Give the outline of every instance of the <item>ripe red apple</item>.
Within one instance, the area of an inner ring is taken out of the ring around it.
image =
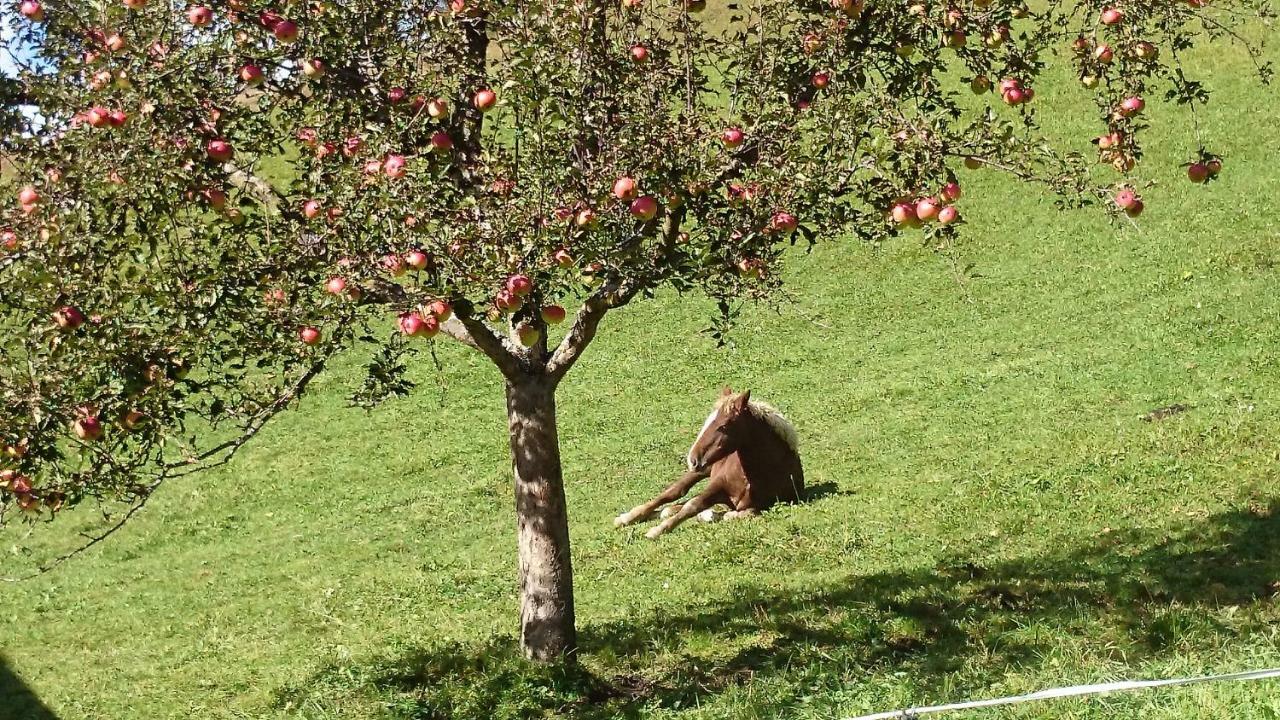
[[[518,274],[508,278],[505,284],[506,289],[515,296],[520,297],[526,296],[532,291],[533,285],[531,280],[526,275]]]
[[[785,211],[779,211],[772,216],[770,220],[769,226],[772,231],[784,234],[788,234],[795,231],[798,226],[798,219],[792,214]]]
[[[53,320],[62,330],[74,330],[80,327],[85,321],[85,317],[79,309],[73,306],[68,305],[60,308],[53,313]]]
[[[1026,92],[1022,88],[1016,87],[1003,91],[1002,96],[1005,103],[1009,105],[1017,105],[1026,102],[1027,98]]]
[[[811,78],[811,84],[818,89],[824,89],[829,86],[830,80],[830,76],[828,73],[819,71],[814,73]]]
[[[87,442],[92,442],[100,439],[103,433],[103,427],[99,418],[93,415],[87,415],[74,421],[73,426],[73,430],[76,436],[81,440]]]
[[[420,250],[413,250],[405,254],[404,259],[407,266],[415,270],[420,271],[426,268],[429,262],[429,258],[427,254]]]
[[[305,218],[309,219],[313,219],[321,214],[322,206],[319,200],[315,199],[309,199],[303,203],[302,212]]]
[[[493,108],[497,101],[497,95],[493,90],[485,88],[476,92],[473,98],[473,105],[482,112],[486,112]]]
[[[1146,41],[1140,41],[1135,47],[1135,54],[1139,59],[1148,60],[1155,59],[1158,55],[1158,48],[1150,42]]]
[[[433,151],[440,153],[447,153],[453,148],[453,141],[447,132],[442,131],[438,131],[431,136],[430,143]]]
[[[1122,189],[1114,195],[1114,203],[1123,210],[1128,211],[1133,208],[1136,204],[1140,203],[1140,199],[1134,191],[1129,189]]]
[[[557,325],[564,321],[566,317],[566,309],[559,305],[549,305],[542,308],[540,314],[543,321],[549,325]]]
[[[649,51],[645,46],[638,44],[632,46],[630,49],[630,55],[633,61],[637,63],[643,63],[648,59]]]
[[[334,295],[343,295],[346,291],[347,287],[347,283],[346,279],[340,276],[333,276],[325,284],[325,291]]]
[[[621,200],[631,200],[635,198],[637,194],[637,189],[636,182],[630,177],[623,176],[617,179],[614,184],[612,191],[615,197]]]
[[[218,188],[211,187],[203,190],[202,194],[208,204],[215,210],[221,210],[225,207],[227,200],[227,196],[225,192]]]
[[[251,87],[257,87],[261,85],[265,82],[265,76],[261,68],[253,64],[246,64],[239,70],[239,76],[241,80]]]
[[[300,341],[309,346],[313,346],[319,343],[322,336],[320,330],[313,326],[305,326],[299,329],[298,334]]]
[[[1124,17],[1124,13],[1119,9],[1112,7],[1107,7],[1102,12],[1100,17],[1102,24],[1110,26],[1120,23]]]
[[[637,197],[631,204],[628,211],[634,216],[643,221],[649,221],[655,217],[659,209],[657,201],[651,196],[645,196]]]
[[[915,206],[916,217],[922,221],[929,221],[936,218],[940,209],[937,200],[931,197],[927,197],[918,200]]]
[[[119,127],[124,125],[128,121],[129,117],[124,111],[117,109],[109,112],[108,117],[108,124],[112,127]]]
[[[404,103],[408,98],[408,92],[404,87],[398,86],[394,86],[388,90],[388,102],[391,104],[396,105]]]
[[[132,9],[141,9],[145,7],[147,3],[147,0],[122,0],[125,7]]]
[[[947,202],[953,202],[961,197],[962,193],[960,185],[956,182],[952,181],[945,184],[942,189],[940,194],[943,200]]]
[[[499,291],[495,297],[495,305],[498,310],[508,314],[516,312],[523,306],[523,299],[513,293],[509,289],[504,289]]]
[[[390,178],[396,179],[403,178],[406,173],[406,157],[396,154],[390,154],[383,164],[383,168],[386,175]]]
[[[208,26],[213,21],[213,12],[207,7],[197,5],[188,8],[186,15],[188,22],[192,25],[200,28]]]
[[[517,336],[521,344],[527,347],[531,347],[537,344],[542,336],[539,329],[530,323],[526,322],[522,322],[516,327]]]
[[[11,229],[5,229],[0,232],[0,250],[13,251],[17,249],[19,244],[19,240],[17,234]]]
[[[1114,51],[1108,44],[1099,44],[1094,51],[1094,57],[1097,62],[1104,64],[1110,64],[1114,58]]]
[[[894,222],[899,225],[908,225],[912,221],[917,219],[915,206],[907,203],[896,203],[891,210],[891,216]]]
[[[344,140],[341,148],[343,155],[349,158],[358,154],[364,148],[364,142],[362,138],[358,136],[351,136]]]
[[[282,305],[287,301],[287,296],[283,289],[279,288],[274,288],[264,292],[264,304],[271,306],[277,306]]]
[[[1205,164],[1209,172],[1210,176],[1216,176],[1221,172],[1222,166],[1222,161],[1218,158],[1212,158]]]
[[[18,193],[17,197],[20,204],[26,206],[33,206],[40,202],[41,197],[34,187],[29,185],[23,187]]]
[[[114,53],[122,51],[127,45],[127,44],[123,36],[117,33],[113,33],[102,42],[107,50]]]
[[[1131,117],[1141,113],[1145,107],[1145,101],[1139,96],[1131,96],[1122,101],[1119,112],[1125,117]]]
[[[280,20],[271,31],[277,40],[284,44],[291,44],[297,41],[299,34],[299,28],[294,22],[287,20]]]
[[[19,7],[20,14],[29,20],[36,22],[42,22],[45,16],[43,6],[35,0],[24,0]]]
[[[110,111],[106,108],[98,106],[92,108],[85,113],[85,120],[91,127],[98,128],[106,127],[110,122],[109,117]]]
[[[389,254],[384,256],[381,262],[383,268],[394,276],[402,276],[406,271],[406,267],[402,257],[396,254]]]
[[[1198,162],[1189,165],[1187,173],[1191,182],[1199,184],[1205,182],[1209,176],[1209,170],[1206,164]]]
[[[413,312],[401,314],[398,318],[397,324],[401,333],[407,336],[416,336],[420,335],[424,332],[426,325],[423,317],[417,313]]]
[[[564,248],[558,248],[553,254],[552,259],[560,268],[568,268],[573,266],[575,262],[571,254]]]
[[[427,307],[428,313],[442,323],[448,321],[452,316],[452,308],[449,302],[442,299],[437,299],[430,302]]]
[[[426,106],[427,113],[431,118],[439,120],[447,116],[449,111],[447,100],[438,97],[429,101]]]
[[[944,226],[951,225],[959,219],[959,214],[956,208],[953,206],[948,205],[940,210],[937,217],[939,223]]]
[[[722,131],[721,139],[724,145],[729,148],[735,148],[741,145],[744,140],[744,134],[740,128],[732,127]]]
[[[323,60],[315,58],[303,60],[302,68],[303,75],[309,78],[315,78],[323,76],[327,70],[327,65]]]
[[[212,139],[207,142],[206,147],[206,152],[209,158],[217,162],[227,162],[234,156],[234,148],[229,142],[223,139]]]

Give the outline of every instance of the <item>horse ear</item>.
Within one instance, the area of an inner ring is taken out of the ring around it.
[[[740,412],[745,411],[749,406],[751,390],[747,390],[738,396],[734,403],[736,412]]]

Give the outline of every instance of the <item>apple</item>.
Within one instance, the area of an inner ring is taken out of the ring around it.
[[[940,209],[936,199],[931,197],[928,197],[918,200],[915,206],[915,213],[917,218],[922,221],[928,221],[936,218]]]
[[[26,206],[33,206],[40,202],[41,197],[33,186],[28,185],[23,187],[18,193],[17,197],[20,204]]]
[[[498,310],[508,314],[516,312],[523,306],[523,299],[505,288],[499,291],[495,297],[495,305]]]
[[[321,340],[322,335],[320,330],[313,326],[305,326],[299,329],[298,334],[300,341],[307,345],[312,346],[318,344]]]
[[[136,10],[144,8],[147,4],[147,0],[122,0],[125,7]]]
[[[261,68],[253,64],[246,64],[240,68],[239,78],[250,87],[257,87],[262,85],[265,81],[265,76]]]
[[[135,430],[146,418],[145,414],[139,410],[135,409],[130,409],[123,413],[120,420],[120,425],[127,431]]]
[[[43,6],[35,0],[24,0],[19,7],[20,14],[29,20],[36,22],[42,22],[45,16]]]
[[[1092,45],[1090,41],[1082,35],[1078,35],[1072,43],[1072,50],[1077,54],[1083,54],[1087,52]]]
[[[473,105],[482,112],[487,112],[493,108],[497,101],[497,95],[493,90],[485,88],[476,92],[473,98]]]
[[[794,232],[798,226],[798,219],[792,214],[785,211],[779,211],[772,216],[770,220],[769,227],[772,231],[787,234]]]
[[[596,213],[590,208],[583,208],[575,215],[575,222],[577,226],[585,228],[594,226],[597,219]]]
[[[744,134],[740,128],[732,127],[723,131],[721,135],[721,139],[724,145],[729,148],[735,148],[741,145],[744,140]]]
[[[303,60],[302,67],[303,75],[309,78],[315,78],[322,77],[327,72],[327,65],[323,60],[316,58]]]
[[[1103,9],[1100,17],[1102,24],[1109,26],[1119,24],[1124,18],[1124,13],[1119,9],[1112,7],[1108,7]]]
[[[1122,101],[1119,112],[1123,117],[1131,117],[1141,113],[1145,107],[1145,102],[1141,96],[1131,96]]]
[[[108,109],[103,107],[94,107],[85,113],[85,120],[91,127],[98,128],[106,127],[110,121],[109,117],[110,113]]]
[[[957,30],[945,34],[944,39],[944,43],[948,48],[957,49],[967,46],[967,35],[963,31]]]
[[[1147,41],[1140,41],[1135,47],[1135,54],[1139,59],[1148,60],[1155,59],[1159,54],[1158,49],[1155,45]]]
[[[404,103],[408,98],[408,93],[406,89],[399,86],[394,86],[388,92],[388,99],[389,103],[396,105]]]
[[[1094,57],[1097,62],[1104,64],[1109,64],[1113,61],[1114,55],[1113,49],[1108,44],[1101,44],[1096,47],[1094,51]]]
[[[450,151],[453,146],[453,141],[447,132],[439,131],[432,135],[430,139],[430,143],[433,151],[440,153],[445,153]]]
[[[649,51],[645,46],[638,44],[632,46],[630,49],[630,55],[633,61],[637,63],[643,63],[648,59]]]
[[[429,258],[427,254],[420,250],[414,250],[405,254],[404,259],[406,265],[416,271],[420,271],[426,268],[429,262]]]
[[[298,27],[294,22],[287,20],[279,20],[271,30],[276,39],[282,43],[289,44],[296,42],[299,36],[299,31]]]
[[[629,212],[638,218],[642,221],[648,221],[654,218],[657,214],[659,208],[656,200],[651,196],[646,195],[636,198],[629,207]]]
[[[531,323],[523,322],[516,327],[517,336],[521,344],[527,347],[531,347],[537,344],[542,336],[541,331]]]
[[[383,268],[389,272],[392,276],[402,276],[406,271],[406,267],[403,258],[396,254],[388,254],[383,257],[381,263]]]
[[[419,336],[425,331],[426,325],[423,317],[417,313],[411,312],[401,314],[396,322],[401,333],[407,336]]]
[[[745,258],[739,261],[738,266],[739,275],[743,277],[750,277],[760,279],[763,275],[763,263],[759,259],[753,258]]]
[[[984,94],[990,91],[992,87],[992,83],[989,77],[985,75],[979,75],[974,77],[970,83],[970,89],[975,94]]]
[[[206,144],[206,152],[209,158],[217,162],[227,162],[234,156],[234,148],[229,142],[223,139],[211,139]]]
[[[442,299],[437,299],[430,302],[427,306],[428,313],[442,323],[448,321],[452,316],[453,312],[450,303]]]
[[[811,84],[818,89],[824,89],[830,85],[830,77],[829,73],[823,72],[819,72],[815,72],[811,77]]]
[[[186,15],[188,22],[195,27],[202,28],[208,26],[213,21],[213,13],[208,7],[196,5],[188,8]]]
[[[349,158],[358,154],[364,148],[364,140],[358,136],[351,136],[344,140],[341,148],[343,155]]]
[[[1012,87],[1002,93],[1002,97],[1005,103],[1009,105],[1017,105],[1026,102],[1026,93],[1022,88],[1016,87]]]
[[[103,44],[108,51],[115,53],[124,50],[127,44],[123,36],[117,33],[114,33],[105,39]]]
[[[325,283],[325,291],[333,295],[343,295],[347,289],[347,280],[340,276],[333,276]]]
[[[406,159],[403,155],[390,154],[382,165],[386,176],[395,179],[403,178],[406,173]]]
[[[431,118],[439,120],[447,116],[449,111],[448,104],[445,99],[437,97],[429,101],[426,106],[427,113]]]
[[[16,250],[19,244],[19,240],[17,234],[11,229],[6,229],[0,232],[0,250],[12,251]]]
[[[1122,189],[1115,194],[1114,201],[1118,207],[1127,212],[1129,211],[1141,202],[1139,198],[1135,192],[1129,189]]]
[[[72,427],[75,434],[81,441],[92,442],[100,439],[103,433],[103,427],[100,419],[93,415],[89,414],[76,420]]]
[[[532,291],[533,285],[531,279],[521,273],[508,278],[505,284],[506,290],[518,297],[522,297],[526,296]]]
[[[940,193],[943,200],[947,202],[953,202],[961,197],[962,193],[960,185],[956,182],[952,181],[945,184]]]
[[[563,248],[558,248],[553,254],[552,258],[556,265],[562,268],[571,268],[575,263],[574,259],[567,249]]]
[[[612,192],[615,197],[623,201],[635,199],[637,195],[637,186],[635,181],[631,177],[624,176],[617,179],[613,186]]]
[[[913,205],[906,203],[897,203],[892,208],[890,212],[892,218],[895,223],[899,225],[907,225],[913,220],[917,219],[915,208]]]
[[[564,321],[566,317],[566,309],[559,305],[549,305],[541,308],[540,315],[543,321],[549,325],[557,325]]]
[[[60,308],[53,313],[53,320],[62,330],[74,330],[80,327],[85,321],[85,317],[79,309],[73,306],[68,305]]]
[[[1189,165],[1187,173],[1191,182],[1199,184],[1206,181],[1210,174],[1209,170],[1206,164],[1199,162]]]
[[[1209,160],[1206,164],[1210,176],[1216,176],[1221,172],[1222,166],[1222,161],[1218,158],[1214,158]]]
[[[322,206],[319,200],[315,199],[309,199],[303,203],[302,212],[305,218],[309,219],[313,219],[320,215],[322,210]]]
[[[951,225],[959,219],[959,214],[956,208],[953,206],[948,205],[940,210],[937,217],[939,224],[944,226]]]
[[[218,188],[211,187],[203,190],[201,194],[212,208],[216,210],[221,210],[225,207],[227,200],[227,196],[225,192]]]
[[[264,292],[264,304],[271,306],[277,306],[282,305],[287,301],[287,296],[283,289],[279,288],[274,288]]]

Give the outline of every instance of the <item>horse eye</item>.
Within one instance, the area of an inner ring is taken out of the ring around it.
[[[728,427],[723,425],[716,428],[716,433],[727,434],[728,432]]]

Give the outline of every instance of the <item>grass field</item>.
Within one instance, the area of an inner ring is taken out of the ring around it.
[[[1160,169],[1140,226],[1111,225],[1098,212],[1059,213],[1040,192],[984,173],[966,173],[967,242],[947,258],[903,241],[876,251],[836,237],[790,260],[789,278],[797,303],[749,309],[724,351],[700,333],[712,309],[704,301],[666,296],[618,313],[561,391],[561,431],[572,521],[583,659],[581,671],[545,670],[513,660],[515,541],[502,400],[497,373],[463,349],[440,343],[441,375],[424,355],[415,373],[422,391],[367,414],[344,407],[360,358],[327,376],[299,411],[282,417],[230,467],[168,487],[125,533],[52,574],[0,588],[0,718],[519,718],[820,718],[1125,677],[1178,675],[1280,665],[1280,217],[1276,93],[1256,85],[1241,52],[1198,54],[1195,68],[1218,88],[1203,133],[1228,159],[1222,182],[1192,187],[1177,168],[1195,146],[1186,111],[1153,102],[1149,166]],[[743,524],[686,526],[656,543],[611,527],[611,518],[672,479],[715,394],[724,382],[773,400],[797,423],[814,500]],[[1054,703],[956,718],[1280,718],[1278,685],[1259,682]],[[0,570],[22,564],[20,546],[66,542],[76,520],[28,538],[8,530]],[[1065,113],[1054,131],[1083,139],[1093,134],[1087,117]],[[1044,87],[1043,107],[1079,107],[1073,91]],[[1176,402],[1189,409],[1153,423],[1138,417]],[[981,276],[958,282],[951,260]]]

